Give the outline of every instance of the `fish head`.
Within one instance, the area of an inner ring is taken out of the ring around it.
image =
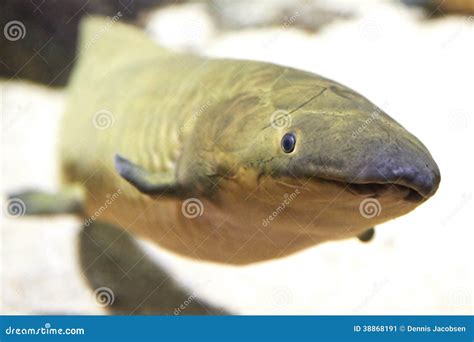
[[[374,226],[408,213],[434,195],[440,183],[440,171],[427,148],[412,134],[362,95],[340,84],[313,74],[294,70],[274,83],[269,92],[245,91],[217,106],[218,113],[212,121],[203,117],[198,131],[201,136],[207,134],[207,144],[204,148],[195,142],[194,164],[204,166],[205,172],[192,171],[208,182],[204,188],[212,190],[211,201],[206,205],[213,206],[213,213],[220,211],[218,221],[232,222],[233,228],[228,230],[238,239],[243,235],[256,241],[252,258],[261,260],[289,254],[322,242],[359,236]],[[275,250],[270,254],[265,252],[264,245]]]
[[[230,119],[224,115],[218,137],[214,141],[220,148],[212,150],[217,154],[224,151],[219,159],[225,161],[221,166],[220,176],[227,173],[227,178],[240,185],[242,198],[233,200],[249,202],[252,196],[263,205],[250,204],[269,215],[291,195],[292,200],[284,211],[294,215],[296,221],[310,232],[328,239],[358,235],[370,227],[410,212],[429,198],[436,192],[440,182],[440,171],[429,151],[417,138],[366,98],[351,89],[333,81],[305,72],[295,71],[289,73],[274,85],[268,98],[247,93],[234,100],[233,106],[227,106],[226,110],[235,111]],[[278,217],[271,223],[277,225]],[[290,223],[282,219],[284,225]]]

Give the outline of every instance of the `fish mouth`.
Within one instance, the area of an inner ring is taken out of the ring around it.
[[[425,196],[423,195],[415,189],[408,186],[399,184],[391,183],[353,183],[335,182],[338,183],[351,193],[357,196],[375,198],[381,197],[390,190],[394,190],[404,195],[403,200],[414,203],[419,203],[423,202],[431,196]]]
[[[308,180],[312,183],[324,183],[331,184],[358,197],[365,198],[379,198],[388,193],[389,192],[401,194],[404,201],[415,203],[422,203],[432,196],[434,192],[430,193],[429,195],[423,194],[415,188],[406,185],[388,182],[382,183],[371,182],[369,183],[363,183],[349,182],[333,179],[322,177],[312,177]],[[279,184],[295,188],[305,188],[304,184],[308,184],[308,181],[298,181],[299,185],[293,184],[289,184],[288,180],[283,182],[280,178]]]
[[[393,161],[387,163],[383,162],[376,165],[371,164],[367,167],[353,167],[349,169],[331,167],[334,171],[329,173],[327,169],[322,171],[317,167],[312,167],[307,169],[299,168],[290,172],[294,176],[309,179],[313,179],[320,182],[330,182],[357,196],[377,198],[389,192],[391,196],[398,193],[406,202],[419,203],[424,202],[435,194],[439,186],[441,178],[439,170],[434,161],[430,161],[419,166],[408,164],[403,165],[394,164]]]

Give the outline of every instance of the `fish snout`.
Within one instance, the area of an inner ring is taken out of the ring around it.
[[[405,164],[391,166],[389,163],[388,167],[382,170],[382,174],[387,180],[391,181],[395,184],[405,186],[415,191],[424,198],[428,198],[432,196],[438,188],[440,181],[440,173],[438,167],[434,164],[421,162],[408,165],[403,165]]]
[[[360,178],[364,183],[367,182],[385,185],[393,185],[400,188],[407,188],[410,190],[405,199],[416,202],[423,201],[434,195],[439,186],[441,177],[439,168],[426,147],[414,137],[410,135],[409,139],[401,141],[395,141],[381,148],[373,154],[372,160],[368,162]]]

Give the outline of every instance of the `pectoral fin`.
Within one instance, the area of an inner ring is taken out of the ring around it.
[[[140,166],[117,154],[115,155],[115,167],[118,173],[126,180],[142,193],[152,196],[167,196],[180,197],[184,191],[177,183],[173,172],[169,172],[157,173],[158,174],[151,173]]]

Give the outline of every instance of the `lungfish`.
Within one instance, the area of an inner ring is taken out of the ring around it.
[[[363,96],[342,84],[309,72],[264,62],[229,59],[217,59],[169,51],[155,44],[143,31],[121,23],[91,17],[82,23],[78,62],[68,89],[68,101],[60,129],[58,142],[63,191],[55,195],[27,192],[16,195],[25,202],[27,213],[75,212],[82,217],[86,226],[92,222],[111,224],[178,254],[197,259],[230,264],[244,264],[282,257],[324,242],[358,237],[362,240],[370,240],[375,226],[410,212],[434,195],[440,182],[440,171],[426,147],[412,134]]]

